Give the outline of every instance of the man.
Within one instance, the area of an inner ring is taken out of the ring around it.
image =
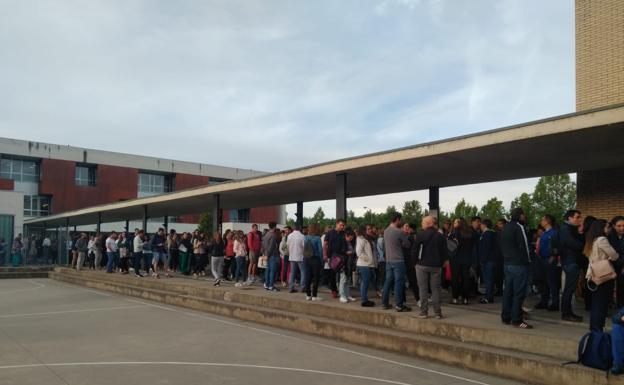
[[[480,216],[472,216],[470,220],[472,230],[475,234],[475,239],[478,241],[474,243],[473,252],[475,256],[476,264],[472,266],[475,274],[474,277],[471,277],[472,282],[472,286],[471,290],[473,295],[480,295],[484,294],[479,291],[479,278],[482,282],[485,280],[483,276],[482,267],[478,260],[478,248],[479,244],[478,240],[480,239],[482,232],[481,228],[482,220]]]
[[[479,261],[483,278],[485,285],[485,296],[480,299],[480,304],[490,304],[494,302],[494,266],[498,257],[498,246],[497,233],[492,228],[492,221],[488,219],[484,219],[481,223],[480,228],[481,233],[478,244],[478,251]]]
[[[401,231],[400,224],[402,216],[398,212],[392,216],[390,225],[384,232],[385,255],[386,263],[386,273],[382,296],[383,309],[389,309],[393,307],[389,304],[390,289],[394,283],[395,309],[398,312],[406,312],[411,311],[411,308],[405,305],[405,279],[406,271],[402,248],[410,247],[410,243],[405,233]]]
[[[97,232],[95,236],[94,243],[94,250],[95,258],[94,262],[96,271],[101,269],[102,254],[103,246],[102,241],[102,237],[101,233]]]
[[[550,214],[545,214],[541,219],[540,223],[544,230],[539,240],[539,257],[544,277],[547,285],[541,285],[540,290],[541,301],[534,307],[537,309],[547,309],[550,311],[559,311],[559,294],[561,286],[561,275],[562,271],[559,265],[559,252],[556,247],[556,242],[557,232],[555,228],[556,219]]]
[[[522,306],[527,293],[530,260],[528,239],[524,225],[526,218],[523,208],[516,208],[511,211],[511,221],[505,225],[502,234],[502,249],[504,260],[505,285],[503,295],[502,322],[506,324],[510,324],[517,328],[528,329],[534,328],[523,320],[523,311]]]
[[[50,262],[50,254],[51,240],[47,235],[43,240],[42,242],[43,256],[44,259],[46,264]]]
[[[565,285],[563,291],[561,302],[562,320],[574,322],[582,322],[583,318],[573,313],[572,304],[572,300],[578,283],[580,270],[579,266],[579,262],[583,257],[584,239],[579,230],[582,220],[581,212],[577,210],[571,209],[566,212],[564,216],[564,222],[561,227],[556,240],[557,247],[560,253],[562,269],[565,274]]]
[[[283,236],[279,245],[279,251],[282,257],[282,267],[280,277],[282,283],[282,287],[286,287],[288,280],[288,275],[290,268],[287,242],[289,234],[292,230],[290,226],[286,226],[283,230]]]
[[[482,231],[481,228],[482,230],[481,224],[482,226],[482,220],[480,216],[472,216],[471,219],[471,225],[472,229],[480,235]]]
[[[117,241],[116,243],[117,236],[116,232],[112,231],[109,236],[105,241],[105,244],[107,256],[107,260],[106,271],[108,273],[113,273],[113,264],[118,248]]]
[[[152,252],[153,260],[152,258],[153,276],[156,278],[160,278],[158,271],[159,262],[163,262],[163,271],[168,269],[166,258],[166,254],[165,249],[166,243],[165,230],[161,227],[154,236],[151,241],[152,247]],[[167,272],[166,276],[169,277],[170,276]]]
[[[279,291],[274,285],[275,278],[279,264],[280,257],[279,254],[279,249],[277,241],[276,228],[276,223],[272,221],[269,225],[269,230],[263,238],[261,250],[262,254],[267,256],[268,258],[267,268],[265,270],[265,279],[264,288],[269,291]]]
[[[144,277],[140,273],[141,263],[143,259],[144,234],[144,230],[135,229],[135,234],[132,243],[133,247],[134,263],[134,269],[135,277]]]
[[[611,232],[609,236],[609,240],[612,246],[618,253],[619,257],[618,261],[620,261],[616,267],[619,267],[616,272],[618,275],[616,282],[616,297],[617,307],[620,308],[624,307],[624,266],[621,265],[624,263],[624,216],[616,216],[611,222],[613,230]]]
[[[81,270],[83,264],[88,250],[88,243],[87,236],[85,233],[81,233],[77,241],[76,242],[76,247],[78,254],[76,266],[77,271]]]
[[[22,252],[24,248],[24,246],[22,242],[22,235],[20,232],[18,235],[13,241],[11,249],[12,259],[12,263],[13,267],[17,267],[21,264],[22,258]]]
[[[497,259],[494,265],[493,279],[494,285],[494,296],[503,296],[504,270],[504,265],[502,251],[502,232],[507,222],[506,218],[501,218],[497,220],[495,229],[497,236]]]
[[[337,219],[334,229],[328,231],[323,240],[323,245],[324,263],[329,263],[334,255],[339,255],[345,258],[348,250],[348,246],[345,237],[345,221],[342,219]],[[332,292],[333,299],[338,297],[338,289],[336,283],[336,275],[339,273],[329,268],[329,278],[330,288]],[[347,294],[347,302],[349,296]]]
[[[261,247],[261,239],[257,224],[253,224],[252,229],[247,235],[247,244],[249,260],[248,275],[248,283],[250,284],[255,283],[256,279],[257,271],[257,265]]]
[[[289,293],[295,293],[295,279],[298,271],[301,277],[300,284],[302,293],[305,286],[305,270],[303,260],[304,243],[305,237],[302,233],[299,225],[296,225],[294,230],[288,237],[287,243],[290,266]]]
[[[411,245],[407,248],[402,248],[403,252],[404,262],[406,269],[406,275],[408,282],[409,287],[413,294],[416,302],[418,303],[420,299],[419,287],[417,283],[417,277],[415,268],[416,262],[412,256],[412,249]],[[413,239],[416,232],[415,225],[406,223],[404,223],[401,229],[406,236],[410,243]]]
[[[421,226],[423,231],[417,234],[412,249],[413,260],[417,263],[415,269],[421,297],[419,318],[428,318],[428,305],[429,289],[431,289],[431,300],[437,320],[442,318],[440,295],[441,289],[441,269],[443,265],[447,264],[448,252],[446,240],[444,236],[438,230],[435,225],[435,218],[431,216],[427,216],[422,219]]]

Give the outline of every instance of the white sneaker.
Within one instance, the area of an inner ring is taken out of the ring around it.
[[[310,296],[306,296],[306,300],[309,301],[313,300],[312,299],[312,297]]]
[[[420,308],[421,306],[421,302],[419,299],[417,302],[417,307]]]
[[[347,298],[343,297],[342,297],[338,300],[342,303],[348,303],[349,301]]]
[[[355,302],[356,300],[357,299],[353,297],[349,297],[347,298],[349,302]]]
[[[324,300],[320,297],[312,297],[312,301],[321,301]]]
[[[235,287],[241,287],[244,285],[242,283],[238,282],[235,284]]]

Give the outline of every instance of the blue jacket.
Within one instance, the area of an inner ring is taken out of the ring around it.
[[[304,244],[308,241],[312,243],[313,251],[314,249],[313,256],[319,258],[322,262],[323,256],[323,250],[321,240],[319,236],[313,235],[306,235],[304,239]]]
[[[540,243],[539,256],[543,259],[547,259],[551,257],[551,246],[553,239],[558,235],[555,229],[551,227],[551,228],[543,233],[540,238]]]
[[[578,227],[565,222],[564,222],[559,230],[557,240],[561,258],[562,265],[574,264],[578,264],[584,256],[583,255],[584,241],[582,235],[578,233]]]

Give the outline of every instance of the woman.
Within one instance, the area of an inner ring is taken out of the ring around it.
[[[358,273],[361,278],[360,292],[361,298],[361,307],[372,307],[376,305],[373,301],[368,300],[368,291],[370,283],[375,280],[375,271],[377,267],[377,259],[374,252],[375,246],[372,238],[367,232],[367,226],[360,226],[358,235],[356,241],[356,248],[357,260],[356,265]]]
[[[95,238],[94,236],[90,236],[88,243],[88,264],[90,269],[95,269],[95,265],[94,261],[95,257]]]
[[[179,250],[178,245],[180,241],[175,229],[171,229],[167,237],[166,244],[167,252],[169,259],[168,264],[170,271],[174,271],[174,272],[178,270],[179,262]]]
[[[223,269],[223,276],[226,281],[230,281],[230,277],[229,275],[233,259],[235,255],[234,250],[234,245],[233,234],[231,231],[227,231],[225,235],[225,253]]]
[[[323,265],[323,256],[322,243],[319,234],[319,224],[314,223],[309,226],[308,233],[304,239],[304,263],[306,266],[306,271],[309,275],[305,286],[306,296],[306,300],[317,301],[322,300],[318,295],[318,288],[321,272]]]
[[[592,265],[602,260],[616,261],[619,256],[608,241],[607,236],[610,228],[608,222],[599,218],[591,224],[589,228],[585,230],[585,245],[584,252],[589,258],[589,266],[586,278],[590,281]],[[615,280],[613,279],[598,285],[592,292],[591,304],[590,331],[603,331],[608,310],[609,305],[613,297]]]
[[[457,242],[457,248],[455,253],[450,260],[452,275],[452,304],[468,304],[468,300],[471,292],[471,275],[470,271],[472,267],[476,262],[473,252],[475,244],[477,240],[477,235],[463,218],[455,219],[453,231],[451,233],[450,238]]]
[[[122,274],[128,274],[129,270],[129,255],[128,251],[129,243],[125,232],[121,232],[117,242],[120,258],[119,269]]]
[[[582,298],[584,303],[584,307],[586,311],[591,312],[592,292],[588,289],[587,280],[586,276],[588,271],[589,255],[584,254],[588,259],[583,258],[578,262],[580,271],[579,273],[580,281],[580,287],[577,287],[575,294],[578,300]],[[581,228],[580,226],[579,231],[582,234],[589,230],[593,222],[595,222],[597,218],[589,215],[584,218]]]
[[[214,280],[213,286],[219,286],[221,281],[224,269],[224,265],[225,245],[220,232],[216,231],[214,234],[213,239],[210,246],[211,264],[211,269]]]
[[[190,275],[190,255],[193,247],[190,241],[190,235],[188,232],[184,232],[180,241],[177,246],[179,254],[179,268],[181,273],[185,275]]]
[[[247,255],[246,238],[241,230],[235,234],[234,239],[233,249],[235,256],[236,267],[235,274],[235,287],[242,287],[245,277],[246,261]]]
[[[194,264],[193,277],[195,278],[205,275],[204,270],[205,267],[202,262],[205,258],[206,252],[206,247],[205,238],[203,233],[198,233],[194,240],[193,244],[194,260]]]
[[[353,241],[355,237],[355,233],[349,229],[345,231],[345,236],[347,247],[347,251],[345,257],[345,262],[343,266],[340,271],[340,276],[338,288],[339,294],[340,299],[338,300],[342,303],[354,302],[357,300],[350,295],[349,284],[349,280],[350,275],[348,273],[349,266],[348,261],[355,257],[355,248],[353,245]]]

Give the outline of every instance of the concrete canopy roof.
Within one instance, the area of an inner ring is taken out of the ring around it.
[[[334,161],[257,177],[173,192],[168,194],[96,206],[24,221],[26,225],[64,226],[68,217],[71,225],[96,224],[99,212],[103,223],[142,218],[145,205],[149,217],[172,216],[210,211],[213,195],[220,194],[221,208],[247,208],[331,199],[335,198],[336,174],[347,173],[347,197],[356,197],[426,189],[431,186],[445,187],[476,183],[489,182],[624,166],[624,104],[605,108],[580,112],[474,134],[361,156]]]

